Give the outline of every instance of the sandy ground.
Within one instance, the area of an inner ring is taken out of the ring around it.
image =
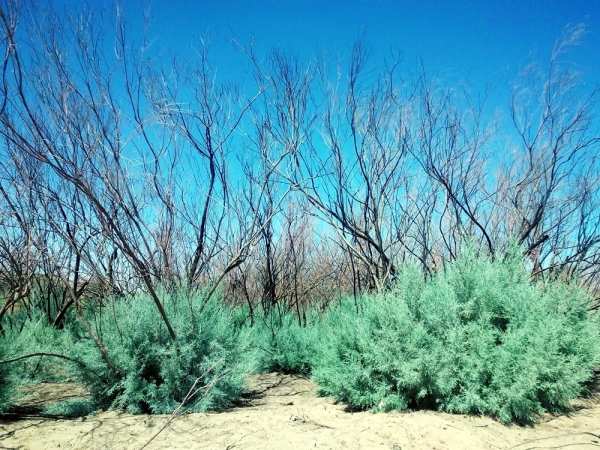
[[[367,412],[351,413],[329,399],[316,396],[314,383],[302,378],[278,374],[267,374],[251,378],[247,405],[223,413],[193,414],[176,417],[146,448],[152,449],[385,449],[401,450],[414,449],[555,449],[559,448],[580,449],[600,447],[600,397],[578,402],[576,411],[569,416],[556,417],[546,416],[534,427],[504,426],[491,419],[447,414],[429,411],[377,414]],[[0,422],[0,448],[29,449],[140,449],[169,420],[169,416],[138,416],[108,412],[73,420],[61,420],[36,417]],[[27,400],[32,404],[83,394],[74,384],[38,385]]]

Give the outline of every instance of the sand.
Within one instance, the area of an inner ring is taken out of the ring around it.
[[[575,411],[569,416],[544,416],[535,427],[505,426],[489,418],[446,414],[432,411],[393,413],[347,412],[343,405],[337,405],[331,399],[318,397],[314,383],[304,378],[279,374],[266,374],[253,377],[249,382],[250,390],[246,405],[222,413],[190,414],[176,417],[146,448],[155,449],[388,449],[398,450],[419,449],[583,449],[600,447],[600,396],[577,402]],[[31,449],[140,449],[169,420],[169,416],[149,416],[107,412],[69,421],[35,417],[0,422],[0,448]],[[28,401],[35,404],[84,394],[79,386],[66,384],[56,384],[33,387]]]

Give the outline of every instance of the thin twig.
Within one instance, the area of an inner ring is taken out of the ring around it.
[[[166,422],[140,449],[141,450],[145,449],[152,441],[172,423],[179,414],[181,410],[199,391],[203,389],[206,391],[210,390],[227,372],[226,370],[220,377],[216,377],[212,382],[207,385],[203,387],[196,388],[197,385],[204,376],[212,371],[216,364],[211,367],[201,376],[196,379],[186,395],[180,404],[171,414]]]

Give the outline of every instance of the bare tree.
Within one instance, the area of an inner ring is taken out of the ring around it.
[[[596,90],[585,87],[563,60],[584,29],[571,27],[552,51],[548,67],[529,69],[514,89],[508,117],[514,130],[502,137],[499,124],[466,89],[443,88],[421,69],[415,79],[408,79],[397,58],[372,66],[361,43],[354,46],[348,62],[332,69],[321,62],[305,62],[276,51],[263,60],[250,48],[241,48],[254,75],[250,88],[225,82],[211,61],[208,42],[201,38],[184,64],[152,53],[147,35],[131,41],[121,11],[116,8],[114,45],[110,48],[100,21],[85,11],[70,20],[51,12],[35,14],[10,2],[0,8],[3,60],[0,94],[0,278],[3,298],[0,319],[16,308],[39,309],[59,328],[73,310],[80,311],[82,304],[143,289],[149,294],[171,338],[177,338],[163,303],[177,290],[206,303],[221,290],[227,301],[242,301],[249,306],[251,322],[257,313],[294,311],[300,323],[306,323],[306,308],[348,294],[390,288],[404,262],[418,263],[425,277],[455,258],[468,241],[479,251],[498,256],[515,239],[532,262],[534,276],[576,276],[597,287],[600,258],[600,169]]]
[[[597,213],[599,181],[598,176],[598,149],[600,138],[594,118],[597,90],[583,91],[576,74],[562,59],[569,48],[576,44],[585,30],[579,25],[567,29],[564,36],[554,45],[545,74],[532,66],[515,88],[512,99],[511,116],[519,141],[515,157],[510,166],[512,185],[509,192],[510,209],[514,222],[512,231],[526,248],[526,253],[532,257],[535,272],[561,269],[566,266],[584,271],[597,264],[600,217]]]

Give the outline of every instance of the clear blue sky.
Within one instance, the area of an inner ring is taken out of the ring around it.
[[[209,36],[211,44],[211,57],[221,75],[243,82],[248,80],[248,66],[230,41],[235,38],[242,43],[254,42],[260,55],[277,48],[303,58],[322,56],[335,60],[348,55],[354,41],[362,36],[375,64],[394,49],[402,55],[404,69],[417,71],[416,64],[422,60],[428,75],[451,84],[469,85],[473,94],[485,94],[487,112],[508,112],[511,86],[521,69],[531,62],[546,62],[551,49],[567,25],[584,23],[587,31],[583,40],[568,56],[568,61],[581,72],[588,87],[600,87],[600,0],[492,0],[418,1],[368,0],[309,0],[299,1],[277,0],[248,1],[238,0],[121,0],[130,34],[141,33],[143,10],[149,8],[151,20],[150,34],[156,55],[176,56],[185,61],[200,36]],[[113,11],[113,0],[89,0],[87,4],[93,9]],[[80,5],[80,0],[54,0],[58,8]]]
[[[546,62],[552,47],[567,25],[584,23],[587,31],[582,43],[569,54],[568,59],[583,75],[588,86],[600,87],[600,0],[514,0],[396,1],[390,0],[306,1],[268,0],[259,1],[225,0],[121,0],[130,35],[140,34],[144,8],[150,5],[151,25],[149,34],[153,42],[154,56],[176,56],[183,60],[189,57],[199,36],[208,35],[211,41],[211,54],[220,74],[244,82],[248,77],[248,67],[230,42],[234,38],[243,43],[254,42],[259,54],[266,54],[270,49],[277,48],[304,58],[329,55],[334,60],[348,54],[355,39],[363,36],[374,62],[379,61],[392,50],[399,51],[403,58],[403,68],[417,72],[416,63],[422,61],[428,74],[449,84],[466,84],[477,94],[487,94],[486,110],[491,113],[500,112],[500,121],[506,120],[509,109],[511,85],[522,68],[532,62]],[[88,5],[95,9],[112,10],[113,0],[88,0]],[[58,7],[70,8],[80,4],[80,0],[53,0]],[[499,153],[505,149],[503,140],[494,143]]]
[[[584,22],[588,31],[584,41],[570,58],[593,81],[600,82],[600,0],[477,1],[471,0],[447,1],[395,1],[391,0],[329,1],[288,1],[282,0],[248,1],[156,0],[151,3],[153,33],[164,48],[169,50],[187,48],[196,36],[208,32],[215,46],[226,46],[221,54],[226,64],[230,48],[227,42],[233,37],[245,42],[253,38],[259,50],[277,47],[299,54],[311,56],[319,54],[337,55],[346,53],[358,36],[364,35],[375,60],[393,48],[400,51],[406,63],[410,64],[421,58],[428,70],[439,76],[467,81],[476,85],[496,87],[510,81],[523,66],[532,60],[543,60],[566,24]],[[149,2],[141,0],[123,1],[127,17],[139,15],[140,6]]]
[[[346,55],[357,37],[363,36],[375,62],[393,50],[399,51],[407,69],[422,59],[428,73],[449,81],[467,83],[480,93],[485,89],[494,104],[506,101],[510,85],[522,67],[533,61],[545,61],[554,42],[567,24],[586,23],[587,33],[581,45],[570,54],[569,59],[584,75],[586,81],[595,86],[600,84],[600,0],[502,0],[498,1],[470,0],[440,1],[346,0],[311,0],[299,1],[277,0],[250,1],[236,0],[122,0],[123,9],[134,32],[141,30],[142,10],[149,5],[151,13],[151,35],[160,54],[186,56],[199,35],[209,35],[211,42],[213,61],[232,78],[243,77],[239,54],[235,54],[230,42],[233,37],[243,43],[253,40],[260,52],[276,47],[302,57],[325,55],[335,58]],[[110,10],[115,2],[107,0],[90,0],[87,4],[93,8]],[[79,0],[54,0],[59,7],[81,4]]]

